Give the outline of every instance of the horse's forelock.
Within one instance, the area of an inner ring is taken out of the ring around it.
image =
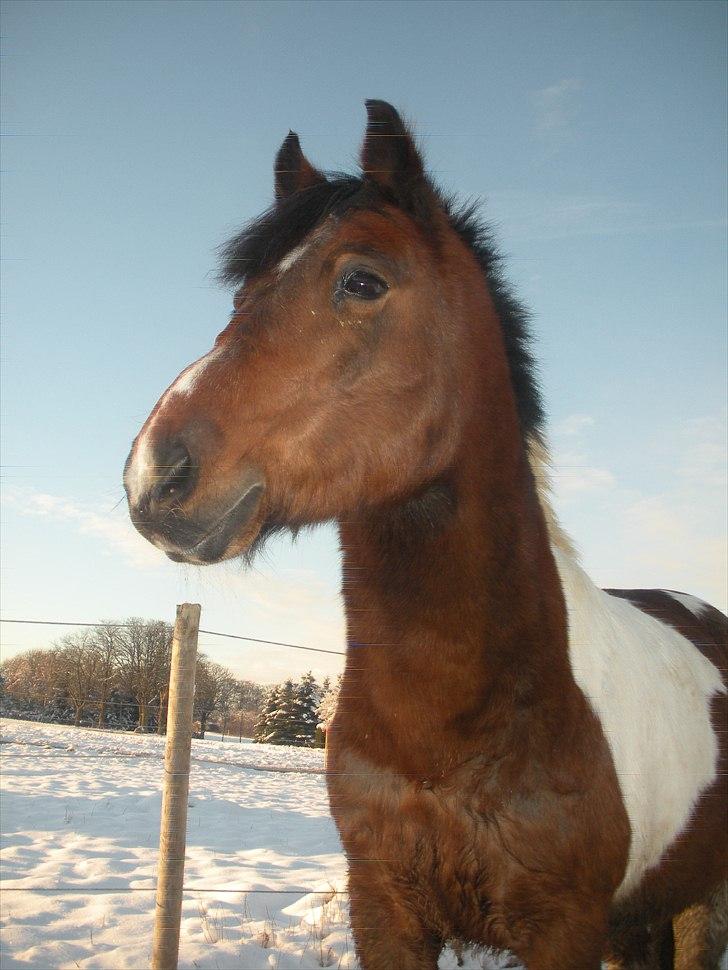
[[[299,192],[279,200],[260,216],[249,223],[220,248],[221,265],[218,278],[224,283],[238,285],[250,278],[272,268],[293,250],[330,214],[340,214],[353,204],[357,195],[365,193],[364,181],[356,177],[336,174]]]

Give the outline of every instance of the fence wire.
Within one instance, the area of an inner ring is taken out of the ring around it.
[[[215,631],[201,629],[197,632],[206,635],[258,643],[332,655],[345,656],[345,652],[312,647],[295,644]],[[131,624],[81,621],[36,620],[31,619],[0,618],[0,623],[46,625],[119,629],[131,627]]]
[[[155,894],[156,886],[145,887],[127,886],[110,887],[100,886],[24,886],[16,887],[4,880],[3,891],[17,893],[32,892],[58,894],[93,895],[137,893]],[[318,890],[297,887],[280,889],[224,888],[191,886],[183,886],[183,893],[193,893],[287,895],[309,894]],[[331,655],[345,656],[345,651],[338,651],[209,630],[199,629],[198,633],[212,636]],[[40,620],[21,618],[0,618],[0,623],[17,624],[119,629],[130,628],[132,624],[125,623],[78,621]],[[89,701],[87,706],[99,706],[128,708],[135,706],[128,703]],[[348,895],[348,890],[332,890],[326,891],[332,895]],[[160,704],[150,703],[147,707],[151,712],[159,708]],[[283,772],[300,773],[300,769],[275,769]],[[224,761],[217,762],[208,762],[224,766],[228,763]]]

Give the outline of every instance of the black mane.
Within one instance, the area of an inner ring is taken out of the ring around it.
[[[459,205],[454,197],[440,198],[453,228],[474,254],[486,278],[490,294],[501,324],[523,436],[542,439],[545,417],[542,396],[538,380],[537,367],[532,351],[533,339],[530,326],[531,315],[527,307],[515,296],[502,268],[503,259],[494,242],[492,230],[480,219],[478,203]]]
[[[385,202],[392,202],[370,183],[361,178],[337,173],[327,175],[327,181],[312,186],[279,201],[220,248],[221,264],[219,279],[226,284],[240,285],[247,279],[271,268],[304,240],[323,219],[332,214],[339,216],[353,208],[377,209]],[[453,228],[474,254],[487,280],[490,293],[502,327],[523,436],[541,438],[544,412],[532,349],[529,311],[514,295],[502,272],[502,259],[494,243],[492,231],[480,218],[478,204],[459,205],[454,197],[446,197],[435,187],[435,193]]]

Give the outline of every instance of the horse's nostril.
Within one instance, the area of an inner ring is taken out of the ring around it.
[[[159,486],[159,497],[163,499],[177,495],[184,490],[190,479],[191,463],[188,456],[178,462],[172,469],[167,480]]]
[[[191,457],[184,445],[177,443],[158,461],[158,478],[150,494],[151,501],[156,504],[163,505],[181,501],[191,490],[193,485],[193,467]]]

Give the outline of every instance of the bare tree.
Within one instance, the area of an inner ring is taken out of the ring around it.
[[[59,659],[65,682],[66,690],[74,708],[74,726],[78,726],[98,685],[100,659],[93,646],[93,633],[87,629],[81,632],[69,634],[61,639]]]
[[[118,672],[120,653],[120,632],[118,627],[106,623],[93,629],[90,644],[90,648],[96,653],[98,660],[97,692],[98,696],[98,727],[103,728],[106,724],[106,709],[109,697],[114,687]]]
[[[157,735],[166,735],[169,694],[169,688],[168,684],[161,687],[159,694],[159,704],[157,724]]]
[[[234,703],[233,726],[241,742],[243,736],[253,737],[255,726],[260,715],[267,691],[265,686],[246,680],[237,680]]]
[[[17,702],[26,702],[33,699],[33,687],[31,674],[32,664],[31,657],[41,652],[34,650],[19,654],[4,661],[0,668],[3,680],[3,693]]]
[[[35,703],[45,707],[53,696],[58,679],[58,651],[34,649],[17,655],[3,662],[2,669],[5,693],[18,702]]]
[[[63,689],[63,678],[60,651],[56,645],[51,648],[37,651],[32,664],[36,687],[41,705],[44,709],[57,698]]]
[[[139,707],[138,726],[143,729],[147,728],[150,706],[168,681],[169,660],[171,649],[172,627],[161,621],[147,621],[137,618],[129,618],[120,630],[120,671],[123,685],[135,698]]]
[[[221,700],[228,710],[232,692],[230,681],[233,680],[229,670],[220,664],[210,661],[206,656],[200,654],[197,663],[195,689],[195,717],[200,721],[200,736],[204,737],[208,720],[213,712],[217,710]]]
[[[219,676],[217,699],[215,711],[219,716],[221,723],[222,733],[223,739],[228,732],[228,728],[231,714],[234,709],[236,699],[238,683],[236,679],[227,668],[221,667],[221,672]]]

